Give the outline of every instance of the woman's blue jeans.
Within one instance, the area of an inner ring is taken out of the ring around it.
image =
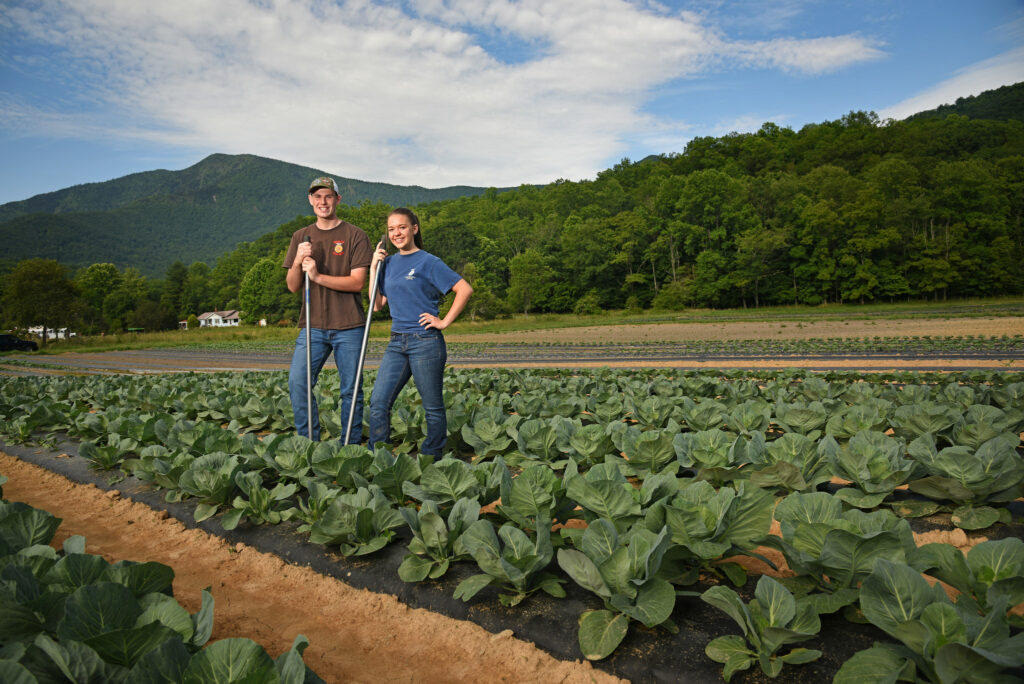
[[[362,342],[362,328],[335,330],[311,328],[310,362],[312,385],[316,386],[319,374],[329,355],[333,352],[336,365],[339,373],[342,433],[347,422],[352,403],[352,391],[356,376]],[[296,428],[300,435],[309,436],[306,383],[306,331],[302,328],[297,338],[289,373],[288,385]],[[362,435],[363,392],[360,384],[349,443],[360,443]],[[314,392],[312,402],[312,439],[317,442],[320,438],[320,426],[318,406]],[[343,432],[338,439],[345,438]]]
[[[369,444],[373,446],[380,442],[390,443],[391,421],[391,410],[398,395],[411,376],[420,395],[427,425],[426,436],[420,447],[420,452],[439,459],[447,438],[447,423],[443,395],[443,373],[447,358],[446,344],[440,331],[432,329],[419,333],[393,333],[383,355],[373,388],[370,403]]]

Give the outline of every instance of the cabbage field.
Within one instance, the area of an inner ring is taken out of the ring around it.
[[[395,403],[392,447],[341,446],[336,376],[325,373],[317,390],[326,442],[314,443],[293,433],[284,372],[18,377],[0,378],[1,437],[9,445],[58,446],[109,486],[138,485],[153,506],[164,506],[211,530],[258,544],[261,536],[304,553],[325,553],[358,570],[358,582],[482,624],[496,632],[508,626],[563,659],[583,658],[632,681],[866,681],[990,682],[1024,675],[1024,549],[1021,498],[1024,494],[1024,374],[1008,371],[963,372],[623,369],[447,369],[448,454],[436,464],[415,451],[425,429],[422,410],[411,383]],[[933,529],[960,529],[979,539],[967,554],[946,543],[918,544],[914,535]],[[5,606],[17,597],[16,581],[5,574]],[[555,630],[564,644],[544,641]]]

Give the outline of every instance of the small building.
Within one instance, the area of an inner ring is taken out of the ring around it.
[[[239,310],[231,310],[229,311],[221,311],[205,312],[198,317],[200,327],[217,327],[238,326],[240,322]]]

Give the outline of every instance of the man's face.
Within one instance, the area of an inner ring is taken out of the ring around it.
[[[327,188],[319,188],[309,194],[309,200],[315,214],[319,218],[334,218],[336,208],[340,201],[340,197],[332,190]]]

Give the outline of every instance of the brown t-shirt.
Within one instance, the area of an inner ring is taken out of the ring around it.
[[[296,231],[292,236],[289,248],[283,263],[284,268],[291,268],[299,243],[305,240],[307,234],[312,240],[312,256],[316,262],[318,273],[333,276],[348,276],[353,269],[368,268],[372,259],[372,253],[368,238],[362,230],[353,224],[343,221],[336,228],[324,231],[312,224]],[[344,330],[364,325],[365,319],[360,292],[346,292],[335,290],[310,282],[310,326],[319,329]],[[306,319],[304,298],[298,326],[304,327]]]

